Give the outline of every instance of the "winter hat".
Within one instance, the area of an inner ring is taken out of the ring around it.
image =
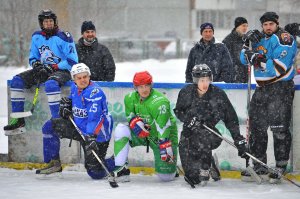
[[[297,23],[292,23],[288,24],[283,28],[292,35],[295,36],[300,36],[299,24]]]
[[[82,35],[85,31],[89,30],[93,30],[96,31],[95,25],[94,25],[92,21],[85,21],[82,23],[81,29],[81,33]]]
[[[234,24],[235,22],[235,28],[234,26],[235,29],[241,25],[245,23],[247,23],[248,25],[247,19],[243,17],[238,17],[236,18]]]
[[[268,12],[264,13],[260,19],[261,24],[262,24],[267,21],[272,21],[276,23],[278,25],[279,23],[278,18],[279,20],[279,16],[274,12]]]
[[[214,28],[212,24],[207,22],[202,24],[201,23],[200,30],[201,35],[205,28],[206,29],[212,29],[213,33],[214,32]]]

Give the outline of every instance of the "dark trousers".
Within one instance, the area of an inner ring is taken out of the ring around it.
[[[294,99],[294,84],[292,80],[289,81],[284,81],[276,82],[270,85],[267,85],[263,87],[257,87],[251,100],[250,105],[250,109],[249,113],[250,117],[250,136],[249,140],[250,144],[250,150],[253,155],[262,161],[266,163],[267,161],[267,153],[266,155],[268,141],[268,137],[267,130],[269,126],[273,133],[274,145],[274,151],[276,163],[277,166],[286,166],[289,159],[289,156],[291,144],[291,134],[289,129],[291,120],[293,97]]]

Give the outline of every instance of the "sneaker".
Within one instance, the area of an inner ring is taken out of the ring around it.
[[[41,169],[36,170],[36,174],[41,175],[39,174],[43,174],[47,175],[59,172],[60,173],[62,172],[62,168],[60,160],[51,160],[50,163],[48,163],[46,167]]]
[[[7,136],[11,135],[15,135],[25,133],[26,131],[25,126],[25,122],[24,118],[11,118],[11,119],[8,125],[4,126],[5,135]]]
[[[262,180],[263,181],[268,181],[269,179],[269,174],[268,169],[267,169],[264,167],[260,165],[255,165],[253,168],[253,169]],[[245,182],[254,182],[257,181],[253,178],[248,170],[243,170],[241,173],[241,180]]]
[[[210,175],[209,173],[211,172],[208,170],[200,169],[200,179],[201,183],[200,181],[201,186],[206,186],[208,181],[209,181]]]
[[[283,175],[284,175],[286,170],[286,166],[282,167],[277,167],[275,168],[276,172],[274,171],[269,174],[269,179],[270,177],[269,182],[272,184],[276,184],[281,183],[281,179]]]
[[[129,175],[130,177],[130,169],[129,169],[127,164],[122,165],[124,166],[116,166],[113,172],[113,173],[115,180],[115,181],[120,182],[129,182],[130,180]]]
[[[219,165],[216,165],[215,157],[212,158],[212,159],[210,171],[209,170],[210,175],[214,181],[218,181],[221,180],[220,172],[218,166]]]

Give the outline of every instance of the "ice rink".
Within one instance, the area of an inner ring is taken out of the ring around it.
[[[217,182],[210,181],[206,187],[197,186],[194,190],[185,182],[182,176],[171,182],[160,182],[156,176],[147,176],[140,174],[131,175],[131,182],[123,183],[119,183],[119,188],[111,188],[107,180],[92,180],[85,172],[71,171],[63,171],[61,179],[57,177],[49,179],[37,179],[34,170],[17,170],[0,168],[0,199],[75,199],[79,198],[92,199],[117,199],[124,198],[129,199],[133,198],[146,199],[183,199],[187,198],[208,199],[295,199],[300,197],[300,189],[288,182],[284,182],[278,185],[271,185],[267,183],[259,185],[255,183],[248,183],[233,179],[223,179]]]

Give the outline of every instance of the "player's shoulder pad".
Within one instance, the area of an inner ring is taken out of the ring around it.
[[[280,44],[285,45],[292,45],[294,40],[292,36],[286,31],[282,29],[279,29],[277,33],[276,34],[276,35],[279,39]]]
[[[35,31],[32,35],[33,36],[38,35],[42,35],[42,31],[40,29],[39,31]]]
[[[73,38],[71,34],[72,33],[70,33],[67,31],[60,31],[60,29],[57,33],[57,36],[66,42],[73,43]]]

